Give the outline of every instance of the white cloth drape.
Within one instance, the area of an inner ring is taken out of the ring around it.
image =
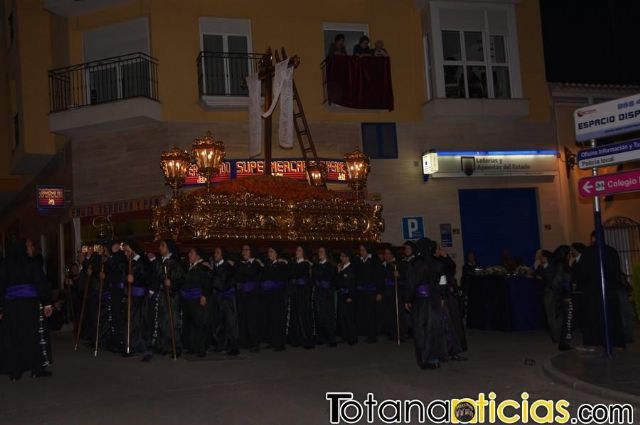
[[[293,148],[293,131],[294,127],[293,116],[293,74],[294,68],[289,66],[289,61],[285,60],[275,64],[275,74],[273,82],[273,100],[269,110],[263,113],[261,117],[266,118],[272,114],[279,100],[280,103],[279,128],[279,143],[282,148]]]
[[[247,76],[246,79],[249,96],[249,154],[251,158],[258,155],[262,152],[262,122],[260,101],[261,97],[261,81],[257,73],[254,73]]]

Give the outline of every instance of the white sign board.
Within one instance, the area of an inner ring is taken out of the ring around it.
[[[542,153],[527,153],[507,152],[501,153],[488,151],[490,152],[446,152],[438,153],[438,171],[430,176],[434,178],[461,177],[488,177],[511,176],[535,176],[556,175],[558,166],[557,155],[556,151],[542,151]]]
[[[588,140],[614,136],[640,130],[640,94],[635,95],[577,109],[574,113],[575,131],[577,141],[584,141]]]

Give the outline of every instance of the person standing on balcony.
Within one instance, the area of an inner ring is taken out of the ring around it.
[[[370,47],[370,39],[365,35],[360,37],[358,44],[354,46],[353,51],[353,56],[369,56],[373,55],[373,51]]]
[[[334,39],[334,42],[330,45],[329,54],[330,55],[339,55],[343,56],[348,54],[347,53],[345,46],[345,38],[344,34],[337,34]]]
[[[373,55],[377,57],[389,57],[389,56],[388,52],[384,46],[384,42],[382,40],[378,40],[375,42]]]

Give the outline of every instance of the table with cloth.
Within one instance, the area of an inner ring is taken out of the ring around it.
[[[524,276],[486,275],[465,276],[464,285],[467,289],[467,327],[476,329],[510,331],[524,331],[544,329],[544,322],[543,285],[541,281]]]

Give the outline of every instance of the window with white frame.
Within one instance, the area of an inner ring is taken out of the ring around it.
[[[432,45],[435,52],[434,77],[435,75],[437,98],[512,98],[521,96],[514,8],[512,4],[486,6],[470,3],[433,2],[431,12],[431,26],[433,33]]]
[[[200,85],[202,95],[217,96],[248,96],[245,79],[252,69],[252,59],[251,25],[250,21],[245,19],[209,18],[200,18],[201,48],[200,61],[199,65],[201,74]]]

